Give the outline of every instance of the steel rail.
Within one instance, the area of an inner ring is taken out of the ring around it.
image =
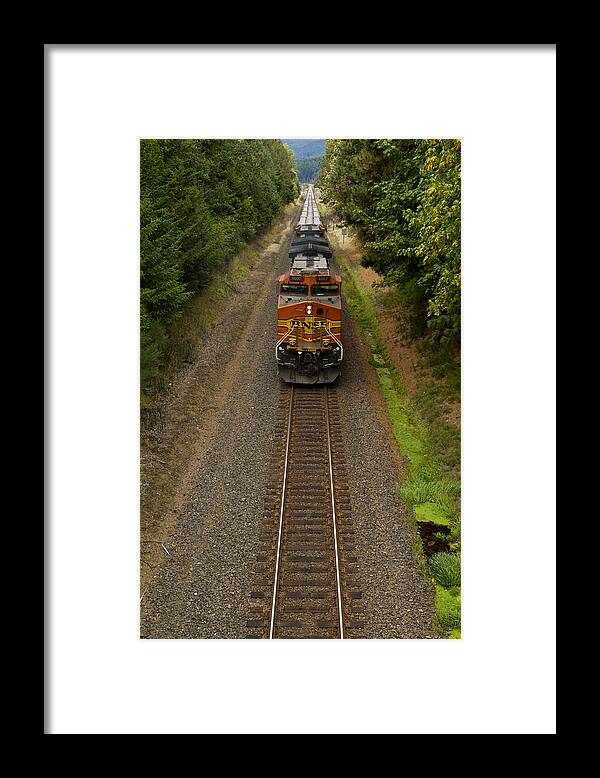
[[[286,441],[285,450],[278,532],[275,556],[275,569],[272,595],[269,631],[269,639],[274,639],[275,617],[279,585],[279,575],[284,516],[286,504],[287,481],[288,473],[290,444],[292,431],[292,421],[295,386],[291,386],[291,392],[288,412]],[[338,541],[337,518],[335,500],[335,488],[333,470],[333,454],[332,450],[329,405],[329,395],[326,385],[324,388],[325,417],[329,479],[329,489],[332,515],[337,603],[340,639],[344,639],[344,630]]]
[[[287,420],[287,429],[285,445],[284,462],[281,492],[281,498],[275,555],[275,567],[271,603],[269,630],[269,640],[274,638],[276,612],[277,608],[280,584],[279,580],[282,563],[282,548],[284,517],[286,507],[290,450],[295,389],[292,384],[291,388]],[[332,442],[329,401],[329,395],[327,386],[323,386],[327,448],[327,462],[329,477],[329,491],[333,531],[333,549],[335,560],[335,581],[340,639],[344,639],[344,623],[342,599],[336,506]],[[311,211],[310,219],[314,222],[316,209],[312,187],[308,188],[302,216],[307,220],[309,207]],[[325,327],[327,334],[341,347],[341,357],[343,360],[343,346],[336,336]],[[278,347],[292,329],[291,327],[276,345],[276,354]]]
[[[329,406],[327,385],[324,387],[325,399],[327,438],[329,466],[331,502],[333,525],[334,549],[335,557],[338,610],[340,630],[340,639],[344,639],[344,631],[342,605],[339,564],[339,557],[337,539],[337,530],[333,470],[331,442],[329,415]]]
[[[288,417],[288,425],[287,429],[283,479],[277,544],[276,551],[276,560],[274,581],[272,599],[271,615],[269,631],[269,639],[273,639],[278,580],[278,575],[280,559],[281,543],[282,532],[287,480],[287,476],[289,453],[289,447],[291,436],[292,413],[294,394],[294,387],[292,384]]]

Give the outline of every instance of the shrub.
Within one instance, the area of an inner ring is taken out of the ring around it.
[[[166,337],[164,328],[159,322],[153,322],[148,329],[141,332],[140,347],[140,355],[141,387],[142,391],[148,391],[157,379],[166,342]]]
[[[429,561],[429,566],[432,574],[439,584],[446,587],[460,586],[461,579],[460,558],[458,555],[446,552],[440,552],[432,555]]]
[[[418,477],[414,479],[406,482],[400,487],[399,492],[400,496],[405,500],[414,504],[432,502],[437,504],[444,508],[448,509],[453,507],[460,494],[460,484],[458,480],[446,478],[431,480],[427,478]]]
[[[436,611],[439,624],[446,633],[450,633],[451,630],[458,630],[461,626],[461,613],[460,598],[454,595],[440,586],[436,586]]]

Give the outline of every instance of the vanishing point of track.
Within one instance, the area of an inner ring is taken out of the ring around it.
[[[277,418],[276,445],[271,462],[271,478],[265,500],[265,511],[253,576],[253,590],[250,596],[250,617],[247,623],[247,638],[342,638],[363,637],[364,617],[352,523],[348,485],[339,420],[337,390],[331,386],[282,385]]]

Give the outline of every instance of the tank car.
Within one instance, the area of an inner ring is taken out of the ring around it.
[[[289,251],[290,266],[289,271],[278,278],[278,336],[275,350],[279,376],[284,382],[309,384],[332,383],[339,377],[343,358],[343,348],[341,336],[341,316],[342,306],[341,277],[330,270],[332,253],[316,204],[313,187],[309,186],[299,222],[294,229]]]

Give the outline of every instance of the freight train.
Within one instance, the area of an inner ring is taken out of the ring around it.
[[[314,187],[309,184],[299,222],[294,228],[289,249],[290,270],[277,278],[278,304],[278,332],[275,350],[279,376],[284,382],[310,384],[333,383],[340,374],[343,357],[343,348],[341,336],[341,314],[342,308],[341,277],[331,272],[330,265],[332,251],[317,209]]]

